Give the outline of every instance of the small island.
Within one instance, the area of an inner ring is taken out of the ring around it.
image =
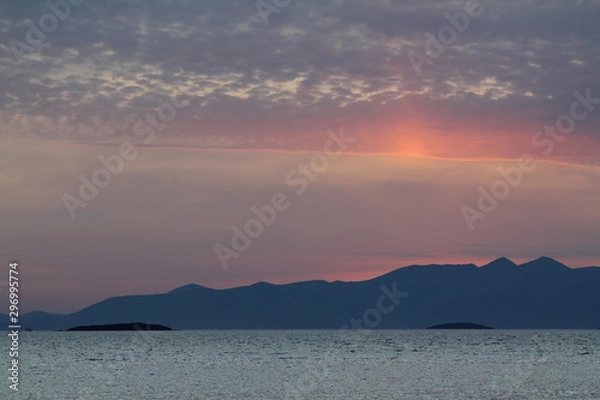
[[[428,328],[426,329],[494,329],[494,328],[478,324],[465,322],[458,322],[456,323],[450,323],[435,325]]]
[[[136,322],[134,323],[129,323],[111,324],[101,325],[79,326],[67,329],[67,331],[141,331],[159,331],[172,330],[171,328],[161,325],[155,324],[151,324]]]

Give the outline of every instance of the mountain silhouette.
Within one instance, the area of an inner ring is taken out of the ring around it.
[[[357,282],[342,282],[310,281],[279,285],[262,282],[253,285],[228,289],[213,289],[194,284],[183,286],[163,294],[112,297],[71,314],[51,314],[38,311],[25,314],[20,319],[21,324],[36,330],[61,330],[76,326],[99,325],[138,322],[160,324],[176,329],[337,329],[342,327],[384,329],[409,328],[424,329],[431,326],[461,321],[465,321],[501,329],[597,329],[600,325],[600,267],[592,267],[572,269],[550,258],[542,257],[519,266],[503,257],[479,268],[473,264],[449,265],[407,266],[369,280]],[[4,327],[8,325],[7,315],[0,315]]]
[[[518,268],[518,265],[512,261],[505,257],[501,257],[481,267],[481,268],[489,271],[490,270],[506,271],[507,270],[514,269]]]

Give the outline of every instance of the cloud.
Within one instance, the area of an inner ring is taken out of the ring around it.
[[[426,32],[435,32],[447,22],[443,15],[464,9],[463,1],[377,1],[367,3],[355,0],[328,2],[311,1],[293,2],[264,25],[251,1],[154,1],[85,2],[72,8],[71,15],[49,35],[38,54],[26,55],[18,66],[10,52],[9,39],[25,40],[27,21],[35,21],[49,11],[41,5],[26,7],[21,3],[4,2],[0,7],[0,28],[3,32],[0,57],[0,120],[2,133],[68,140],[115,143],[132,134],[132,122],[178,95],[182,84],[193,94],[193,105],[174,121],[155,144],[199,147],[312,149],[319,144],[315,133],[331,127],[332,122],[348,120],[363,137],[363,151],[386,150],[402,134],[389,128],[411,119],[413,131],[434,124],[445,135],[450,124],[455,136],[468,138],[484,136],[480,152],[493,154],[496,143],[488,143],[484,133],[473,128],[473,119],[511,140],[514,135],[530,135],[532,128],[565,113],[573,91],[591,88],[600,94],[598,78],[600,31],[597,26],[599,8],[597,1],[520,1],[508,3],[485,2],[483,16],[472,20],[468,29],[418,78],[407,57],[409,49],[422,51]],[[597,139],[600,116],[594,114],[576,132]]]

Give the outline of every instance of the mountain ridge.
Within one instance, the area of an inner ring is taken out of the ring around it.
[[[588,329],[600,327],[600,318],[596,310],[600,307],[600,267],[590,267],[573,269],[548,257],[543,257],[518,265],[504,256],[480,267],[473,264],[443,264],[402,267],[368,280],[353,282],[315,280],[282,284],[259,282],[251,285],[224,289],[213,289],[193,283],[175,288],[165,293],[111,297],[69,314],[54,314],[36,311],[20,316],[21,324],[36,330],[60,330],[75,326],[126,323],[141,321],[156,323],[178,329],[337,329],[356,316],[374,310],[386,301],[382,294],[395,288],[407,294],[389,314],[379,313],[381,321],[371,328],[423,328],[456,320],[471,321],[498,328],[535,328]],[[7,319],[7,315],[0,315],[0,320]]]

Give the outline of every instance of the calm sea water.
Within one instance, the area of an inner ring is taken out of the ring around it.
[[[118,332],[21,332],[21,350],[20,390],[18,394],[10,393],[6,377],[0,398],[44,399],[120,399],[365,399],[457,399],[497,399],[600,400],[600,331],[418,331],[226,331]],[[4,355],[4,365],[8,365],[8,351]]]

